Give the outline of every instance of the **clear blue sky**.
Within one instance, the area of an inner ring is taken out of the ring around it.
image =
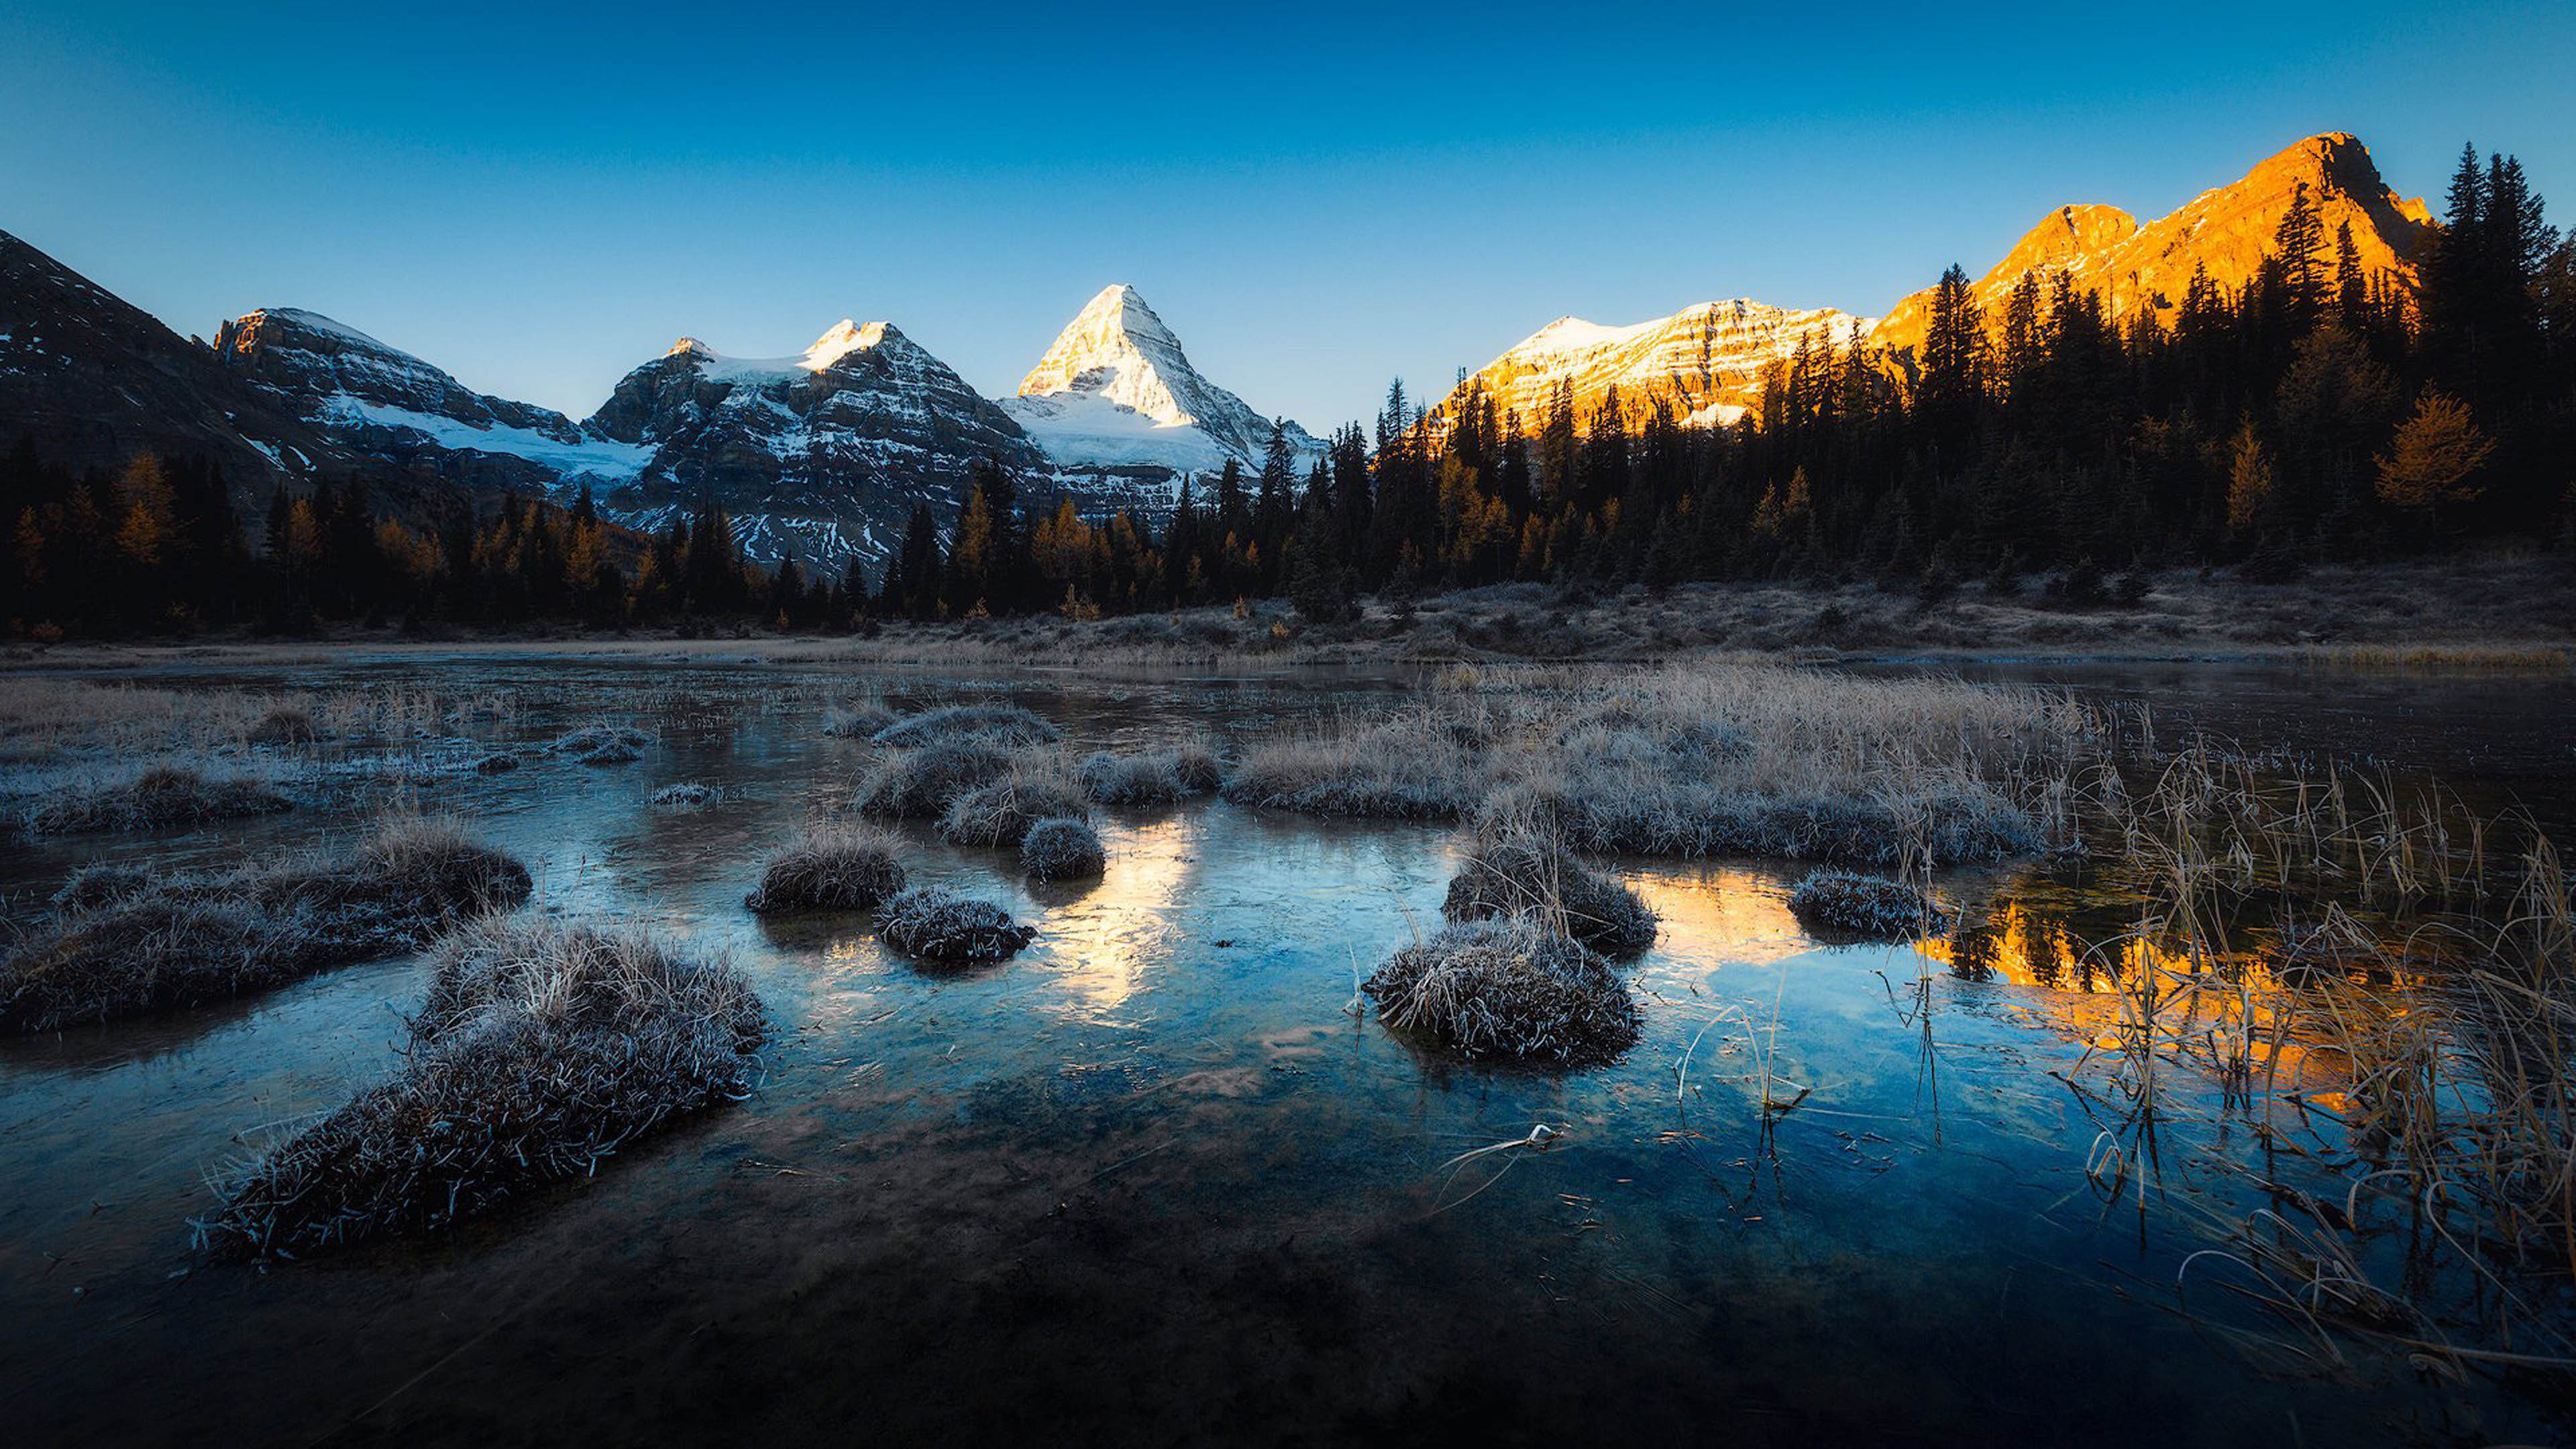
[[[987,392],[1007,392],[1079,304],[1111,280],[1138,285],[1217,382],[1318,428],[1369,411],[1393,374],[1429,393],[1562,313],[1627,323],[1721,296],[1879,312],[1955,258],[1980,271],[2051,206],[2097,199],[2152,217],[2311,132],[2356,131],[2403,193],[2438,192],[2461,141],[2518,152],[2562,222],[2576,216],[2576,4],[1958,8],[1481,5],[1448,12],[1315,0],[1269,15],[1226,4],[654,5],[236,6],[13,0],[0,9],[0,224],[188,333],[263,304],[312,307],[439,363],[476,388],[588,415],[624,371],[686,333],[737,355],[792,353],[841,316],[892,319]]]

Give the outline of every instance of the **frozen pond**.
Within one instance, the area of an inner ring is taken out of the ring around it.
[[[2278,1334],[2211,1279],[2175,1286],[2209,1219],[2247,1211],[2228,1132],[2176,1133],[2153,1200],[2107,1202],[2082,1171],[2099,1129],[2065,1080],[2112,1010],[2083,980],[2084,945],[2117,929],[2117,905],[2033,866],[1957,875],[1941,887],[1977,911],[1959,946],[1824,946],[1784,906],[1794,868],[1754,862],[1615,861],[1663,918],[1663,939],[1627,971],[1647,1008],[1644,1040],[1614,1067],[1569,1073],[1471,1068],[1426,1055],[1352,1008],[1356,978],[1434,924],[1461,842],[1447,826],[1313,821],[1207,801],[1099,816],[1110,865],[1097,884],[1028,886],[1006,852],[955,849],[907,829],[913,877],[999,899],[1040,935],[1001,965],[934,972],[883,951],[863,917],[761,922],[742,907],[766,855],[856,770],[868,747],[821,734],[824,705],[848,690],[924,702],[1003,695],[1047,715],[1079,750],[1251,731],[1397,694],[1402,679],[947,680],[741,663],[406,658],[153,679],[301,690],[384,684],[514,701],[475,733],[525,752],[520,770],[356,790],[455,813],[535,872],[534,910],[638,924],[750,973],[775,1025],[762,1090],[448,1237],[254,1269],[200,1261],[186,1223],[213,1205],[207,1175],[388,1072],[425,974],[417,958],[342,968],[237,1004],[0,1044],[0,1404],[17,1443],[486,1442],[842,1435],[1313,1441],[1402,1433],[1684,1442],[2446,1443],[2565,1434],[2530,1398],[2420,1377],[2394,1356],[2357,1348],[2342,1383],[2257,1336]],[[2269,743],[2345,752],[2357,741],[2474,793],[2568,820],[2567,681],[2314,680],[2101,668],[2069,682]],[[69,836],[0,845],[0,882],[20,912],[87,859],[223,862],[356,828],[355,802],[167,837]],[[636,764],[589,768],[527,748],[597,718],[642,725],[655,739]],[[721,786],[722,804],[683,814],[648,803],[656,787],[687,779]],[[1765,1076],[1806,1092],[1785,1115],[1758,1110]]]

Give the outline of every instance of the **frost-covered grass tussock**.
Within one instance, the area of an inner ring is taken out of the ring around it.
[[[1631,888],[1591,869],[1566,848],[1547,820],[1501,811],[1479,829],[1462,866],[1450,882],[1441,912],[1452,923],[1492,920],[1523,920],[1550,934],[1566,936],[1601,954],[1614,957],[1638,954],[1653,944],[1660,928],[1657,916]]]
[[[630,726],[596,723],[571,732],[557,739],[552,747],[553,752],[577,763],[588,765],[609,765],[629,763],[639,759],[650,738],[644,731]]]
[[[594,1174],[607,1159],[678,1117],[747,1095],[757,1081],[764,1008],[747,978],[731,966],[684,960],[649,938],[539,920],[493,920],[470,925],[441,944],[427,997],[410,1023],[410,1044],[403,1068],[249,1164],[228,1184],[221,1209],[197,1225],[201,1246],[224,1257],[299,1256],[372,1238],[440,1231],[546,1181]]]
[[[1240,804],[1317,814],[1445,820],[1477,815],[1506,792],[1551,821],[1569,847],[1588,852],[1693,856],[1751,855],[1888,865],[1912,853],[1939,863],[1994,860],[2037,850],[2065,827],[2073,773],[2099,733],[2091,714],[2062,695],[1927,679],[1874,680],[1782,666],[1699,662],[1609,677],[1582,671],[1530,670],[1500,675],[1467,673],[1392,715],[1346,716],[1320,729],[1280,736],[1249,749],[1224,791]]]
[[[1083,789],[1095,803],[1115,808],[1164,804],[1215,790],[1222,781],[1224,768],[1215,754],[1203,745],[1186,745],[1131,754],[1096,752],[1083,758],[1077,773]]]
[[[1021,844],[1020,862],[1024,874],[1035,881],[1083,880],[1101,875],[1105,869],[1105,852],[1097,834],[1087,820],[1068,816],[1040,820],[1031,826]]]
[[[282,702],[273,706],[255,722],[246,733],[247,742],[256,745],[293,747],[313,744],[322,737],[322,731],[310,709],[300,703]]]
[[[461,918],[522,903],[531,891],[530,875],[518,861],[475,843],[452,821],[399,816],[353,847],[288,862],[254,864],[229,873],[180,875],[93,866],[75,874],[59,894],[57,909],[0,956],[0,1030],[47,1030],[108,1021],[153,1010],[197,1005],[266,989],[325,967],[417,949]]]
[[[768,862],[760,885],[744,901],[749,910],[765,914],[812,910],[871,911],[906,887],[907,873],[897,858],[895,838],[873,827],[822,823],[808,828],[784,851]]]
[[[1945,931],[1955,918],[1917,888],[1895,880],[1830,869],[1809,873],[1794,886],[1787,901],[1794,916],[1811,930],[1871,940],[1908,940]]]
[[[286,693],[212,687],[173,688],[21,673],[0,676],[0,762],[43,764],[142,760],[192,761],[257,749],[281,755],[348,740],[409,741],[470,732],[485,726],[507,724],[516,714],[512,696],[481,692],[448,693],[404,683]]]
[[[24,812],[25,827],[33,834],[159,829],[283,812],[293,808],[293,801],[262,776],[254,774],[212,775],[191,767],[155,766],[124,782],[107,786],[79,776],[68,778],[36,799]]]
[[[723,802],[727,795],[722,787],[698,781],[683,781],[663,786],[651,795],[651,803],[657,807],[674,811],[691,811],[707,809]]]
[[[938,831],[943,839],[954,845],[1009,848],[1018,846],[1038,820],[1062,817],[1081,817],[1087,813],[1087,800],[1073,780],[1050,758],[1021,759],[1008,773],[956,796],[939,818]]]
[[[828,705],[825,710],[822,731],[828,738],[869,740],[895,722],[896,716],[880,702],[872,699],[863,699]]]
[[[1570,938],[1551,933],[1525,917],[1448,926],[1429,939],[1396,951],[1362,986],[1387,1025],[1468,1057],[1569,1066],[1599,1065],[1617,1059],[1638,1041],[1643,1017],[1629,987],[1602,958]]]
[[[880,745],[906,749],[971,738],[1012,745],[1055,743],[1061,736],[1054,726],[1035,713],[1016,705],[989,703],[947,706],[908,716],[878,730],[872,738]]]
[[[927,819],[940,817],[958,797],[1007,775],[1017,758],[1010,749],[989,740],[972,737],[886,753],[864,773],[850,801],[859,813],[877,819]]]
[[[878,917],[879,934],[886,944],[908,955],[941,963],[964,964],[998,961],[1017,953],[1036,937],[1033,929],[1017,924],[1002,907],[990,902],[962,897],[938,887],[913,887],[883,904]]]
[[[95,862],[75,869],[47,902],[56,913],[66,915],[90,912],[144,893],[157,883],[161,877],[143,867],[103,862]]]

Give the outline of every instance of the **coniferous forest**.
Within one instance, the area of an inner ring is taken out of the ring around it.
[[[1525,581],[1664,585],[1707,580],[1871,577],[1937,601],[1969,581],[2007,593],[2035,574],[2082,601],[2115,572],[2226,563],[2254,582],[2289,579],[2307,565],[2496,546],[2576,549],[2576,239],[2561,239],[2513,157],[2464,151],[2412,296],[2363,271],[2349,234],[2326,235],[2304,190],[2284,215],[2263,265],[2241,290],[2196,274],[2168,324],[2152,309],[2114,318],[2099,294],[2027,273],[1992,317],[1955,264],[1938,281],[1920,357],[1889,358],[1859,341],[1805,346],[1766,379],[1762,404],[1730,428],[1684,427],[1671,398],[1609,395],[1585,415],[1562,393],[1539,417],[1517,416],[1472,391],[1426,411],[1395,383],[1372,426],[1346,425],[1309,470],[1276,432],[1263,467],[1186,480],[1169,521],[1089,516],[990,463],[976,466],[953,517],[919,507],[884,567],[822,577],[746,564],[723,512],[709,503],[649,536],[602,522],[590,503],[510,498],[425,521],[378,511],[358,476],[274,496],[263,517],[239,517],[220,473],[199,458],[137,457],[119,473],[53,467],[32,437],[0,457],[0,514],[10,525],[0,620],[22,637],[306,629],[325,622],[612,628],[726,620],[794,630],[850,630],[876,621],[1060,611],[1075,618],[1283,595],[1311,620],[1345,618],[1362,595]]]

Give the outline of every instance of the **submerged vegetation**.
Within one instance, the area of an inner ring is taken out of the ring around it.
[[[758,1079],[757,1050],[765,1036],[762,1003],[738,969],[684,960],[649,938],[542,921],[479,922],[442,943],[426,998],[411,1020],[409,1052],[401,1071],[259,1157],[228,1185],[222,1210],[197,1225],[200,1244],[223,1257],[298,1256],[375,1237],[440,1231],[545,1181],[592,1175],[606,1159],[678,1116],[746,1095]]]
[[[0,957],[0,1029],[44,1031],[102,1022],[151,1010],[198,1005],[263,990],[328,966],[418,949],[459,919],[524,902],[531,890],[530,874],[518,861],[472,842],[452,820],[394,818],[347,851],[208,874],[83,870],[64,886],[53,916],[37,925]]]
[[[2145,1214],[2194,1314],[2274,1327],[2312,1363],[2338,1365],[2358,1335],[2461,1372],[2552,1373],[2576,1357],[2576,1088],[2576,968],[2566,884],[2548,843],[2520,822],[2483,820],[2452,800],[2285,750],[2257,757],[2157,739],[2138,716],[2045,691],[1693,657],[1644,667],[1442,666],[1405,694],[1350,691],[1375,706],[1324,715],[1226,704],[1213,718],[1295,721],[1191,742],[1196,721],[1155,739],[1118,720],[1118,749],[991,699],[897,716],[839,672],[759,702],[815,774],[738,790],[731,774],[586,792],[599,811],[642,819],[645,840],[700,838],[664,812],[741,800],[705,823],[725,879],[748,869],[731,832],[789,800],[813,819],[743,900],[753,912],[872,911],[885,950],[937,963],[999,963],[1049,932],[1045,971],[978,973],[977,988],[1007,1001],[1062,969],[1119,992],[1130,913],[1187,884],[1199,843],[1235,826],[1281,840],[1303,832],[1219,807],[1128,819],[1108,882],[979,901],[914,883],[898,856],[920,850],[989,880],[1088,881],[1108,868],[1093,813],[1169,806],[1214,788],[1250,809],[1433,821],[1433,827],[1340,832],[1407,852],[1402,907],[1447,876],[1440,929],[1404,943],[1390,914],[1352,954],[1353,1009],[1425,1053],[1546,1072],[1620,1066],[1594,1084],[1627,1093],[1669,1060],[1676,1012],[1740,1026],[1691,1034],[1667,1090],[1693,1092],[1742,1064],[1761,1131],[1850,1109],[1847,1071],[1744,1002],[1738,978],[1674,977],[1704,942],[1699,889],[1738,891],[1776,938],[1781,861],[1838,862],[1864,870],[1790,868],[1789,910],[1819,939],[1907,939],[1962,980],[2066,992],[2073,1006],[2024,1005],[2033,1028],[2065,1039],[2037,1052],[2095,1124],[2032,1149],[2035,1174],[2064,1170]],[[480,1046],[428,1007],[402,1072],[272,1153],[206,1233],[225,1254],[301,1253],[379,1233],[432,1230],[544,1178],[580,1171],[651,1123],[744,1090],[758,1070],[725,1030],[584,1014],[580,1031],[524,1022],[553,1008],[515,1000],[465,1009],[509,1025]],[[117,860],[71,871],[0,964],[0,1023],[42,1030],[258,990],[334,961],[410,949],[528,891],[524,873],[462,855],[453,887],[420,866],[389,866],[372,894],[327,862],[185,877]],[[600,726],[559,752],[550,729],[496,731],[492,702],[213,693],[194,711],[179,692],[40,685],[0,699],[0,749],[56,778],[100,778],[115,748],[292,782],[301,803],[393,756],[523,752],[539,780],[466,789],[544,789],[596,744],[636,746],[629,726]],[[2090,911],[2132,912],[2117,939],[2015,937],[1980,907],[1993,882],[2043,880]],[[1953,1033],[1931,964],[1888,987],[1936,1088]],[[652,721],[698,753],[686,702],[650,692],[569,715]],[[849,921],[760,936],[779,951],[867,938]],[[1759,857],[1750,874],[1655,866],[1631,855]],[[1626,965],[1671,931],[1676,951]],[[531,968],[498,992],[559,979]]]

